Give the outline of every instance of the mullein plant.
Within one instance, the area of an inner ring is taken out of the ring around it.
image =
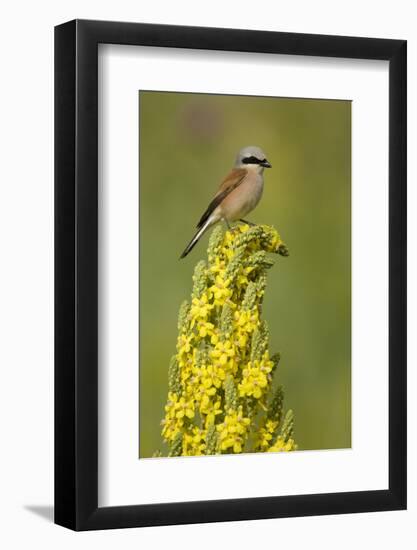
[[[271,355],[269,351],[269,336],[267,323],[261,317],[267,271],[275,264],[268,253],[288,256],[288,250],[275,229],[265,225],[250,226],[244,223],[224,232],[218,225],[212,233],[208,248],[208,261],[201,261],[195,266],[191,302],[185,301],[179,309],[177,351],[171,359],[168,374],[168,397],[162,422],[162,437],[169,447],[168,456],[189,456],[260,452],[292,451],[297,448],[293,438],[293,414],[291,410],[284,414],[282,386],[274,384],[274,377],[280,358],[278,353]],[[154,456],[163,456],[159,450]]]

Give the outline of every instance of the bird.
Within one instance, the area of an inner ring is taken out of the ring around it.
[[[253,225],[243,218],[254,209],[260,201],[263,191],[264,179],[263,175],[264,169],[272,167],[261,148],[254,146],[246,146],[238,151],[234,166],[228,175],[223,180],[216,194],[201,217],[197,225],[197,231],[179,258],[185,258],[191,251],[205,232],[220,221],[224,221],[230,230],[230,222],[239,221]]]

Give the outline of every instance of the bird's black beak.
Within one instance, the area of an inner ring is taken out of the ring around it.
[[[272,166],[266,159],[264,160],[260,163],[261,165],[262,166],[266,168],[271,168]]]

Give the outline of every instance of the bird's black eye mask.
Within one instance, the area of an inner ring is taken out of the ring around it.
[[[261,160],[257,158],[254,156],[249,156],[251,157],[246,157],[242,159],[242,163],[245,164],[257,164],[261,165],[268,161],[265,159]]]

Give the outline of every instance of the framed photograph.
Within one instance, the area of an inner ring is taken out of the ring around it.
[[[76,530],[84,530],[393,510],[406,508],[406,41],[395,40],[77,20],[55,27],[55,523]]]

